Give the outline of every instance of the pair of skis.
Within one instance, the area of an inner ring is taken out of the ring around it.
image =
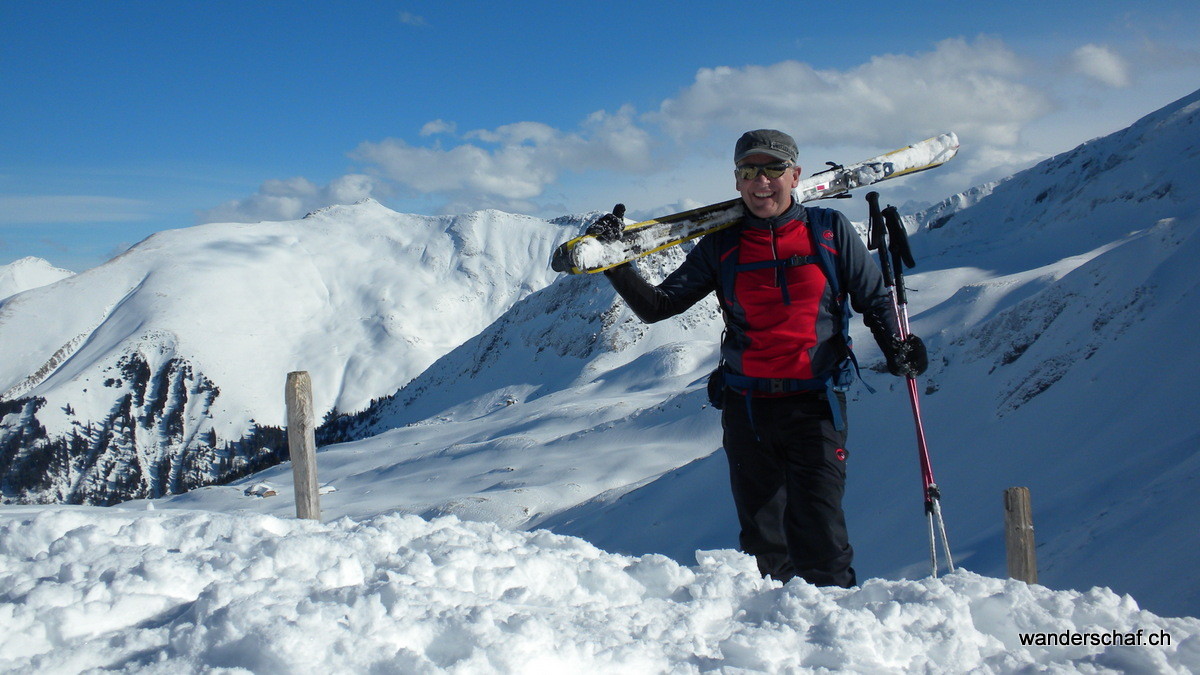
[[[903,268],[916,265],[908,245],[907,234],[896,208],[890,205],[881,211],[878,192],[871,191],[867,195],[870,222],[869,249],[879,251],[880,265],[897,318],[901,341],[907,340],[910,334],[906,292],[903,277]],[[940,506],[940,490],[934,479],[921,415],[915,374],[906,376],[909,399],[913,413],[923,485],[924,506],[928,523],[932,577],[936,578],[938,573],[937,540],[939,536],[945,555],[947,567],[951,573],[955,570]]]
[[[744,216],[743,201],[737,198],[683,212],[625,225],[618,238],[602,240],[588,234],[578,236],[560,245],[552,254],[551,265],[553,270],[570,274],[597,273],[737,224]],[[958,151],[959,141],[955,133],[949,132],[852,164],[844,165],[828,162],[829,168],[799,181],[793,196],[800,203],[830,198],[849,197],[849,191],[934,168],[950,160]]]

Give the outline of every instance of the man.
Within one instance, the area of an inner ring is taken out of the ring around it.
[[[745,132],[735,145],[735,185],[747,211],[740,225],[703,237],[683,263],[658,286],[650,286],[628,263],[605,272],[617,291],[640,318],[650,324],[682,312],[715,291],[726,325],[721,349],[722,361],[709,392],[722,412],[723,440],[730,467],[731,486],[741,530],[740,549],[755,556],[762,575],[785,582],[797,575],[816,585],[849,587],[857,584],[842,506],[846,471],[845,391],[855,372],[848,342],[846,298],[863,317],[896,375],[920,374],[926,365],[925,349],[917,337],[900,342],[895,314],[880,272],[857,233],[840,212],[802,206],[793,196],[801,176],[794,139],[778,130]],[[611,236],[621,228],[621,219],[609,213],[588,229],[598,236]]]

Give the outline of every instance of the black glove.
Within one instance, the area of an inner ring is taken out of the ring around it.
[[[886,356],[888,369],[891,374],[903,377],[915,377],[924,373],[928,366],[928,356],[926,348],[923,342],[919,337],[910,334],[904,341],[893,335],[891,348]]]
[[[616,204],[612,213],[606,214],[587,227],[585,234],[590,235],[603,242],[616,241],[624,230],[624,214],[626,209],[624,204]]]

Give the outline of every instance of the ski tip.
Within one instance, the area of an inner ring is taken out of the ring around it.
[[[948,132],[929,139],[936,147],[935,155],[927,165],[912,171],[904,173],[914,173],[939,166],[947,162],[951,159],[955,157],[960,147],[959,137],[953,132]]]
[[[960,148],[960,143],[956,134],[951,132],[946,135],[947,146],[940,159],[940,163],[945,163],[956,156]]]

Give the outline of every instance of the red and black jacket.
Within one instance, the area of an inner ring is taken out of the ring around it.
[[[824,384],[845,370],[850,352],[846,334],[847,304],[859,313],[883,350],[890,349],[892,336],[898,333],[894,311],[880,271],[859,235],[841,212],[793,204],[787,212],[773,219],[761,219],[747,214],[740,225],[705,236],[688,255],[683,264],[656,287],[646,283],[628,264],[605,272],[616,289],[642,321],[652,323],[683,312],[711,292],[716,292],[727,325],[721,351],[726,369],[735,375],[814,384],[798,388],[825,389]],[[813,264],[822,253],[835,263],[836,283],[831,283],[821,264]]]

